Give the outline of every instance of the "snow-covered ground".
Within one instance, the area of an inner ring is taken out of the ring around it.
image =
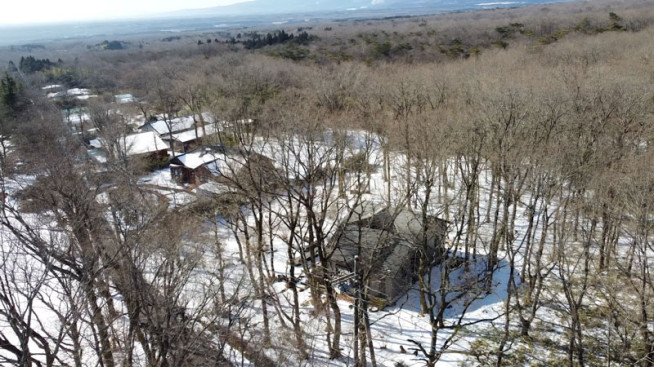
[[[344,218],[342,208],[362,202],[383,203],[401,201],[405,191],[406,157],[400,153],[390,153],[390,187],[382,172],[382,156],[378,138],[362,132],[349,132],[348,146],[340,152],[329,139],[309,146],[306,141],[291,139],[283,143],[273,140],[256,140],[253,150],[273,158],[277,168],[286,170],[290,178],[306,175],[312,167],[306,163],[314,158],[313,167],[328,167],[338,154],[350,157],[367,150],[368,163],[377,170],[363,178],[365,193],[353,204],[354,194],[348,191],[346,198],[339,198],[336,187],[313,188],[320,194],[334,196],[328,200],[333,206],[325,219],[324,228],[329,229]],[[244,335],[255,344],[261,342],[262,304],[252,295],[258,275],[249,275],[243,256],[243,243],[249,241],[223,218],[218,217],[206,222],[200,233],[186,244],[185,254],[199,254],[202,258],[192,270],[183,298],[188,309],[193,309],[204,301],[208,291],[215,291],[216,274],[224,270],[224,292],[249,299],[248,303],[240,313],[240,318],[248,325]],[[353,361],[353,313],[350,301],[338,300],[342,316],[342,358],[330,360],[327,355],[325,314],[315,314],[306,285],[306,276],[299,265],[295,270],[300,279],[300,310],[303,330],[310,355],[310,361],[299,361],[293,346],[294,336],[290,327],[282,325],[278,313],[292,314],[292,294],[283,281],[270,283],[265,290],[280,302],[268,305],[273,337],[271,348],[264,350],[271,359],[284,366],[350,366]],[[472,292],[476,298],[469,306],[462,298],[445,311],[445,325],[455,325],[463,315],[462,329],[438,329],[438,347],[454,332],[458,333],[437,365],[448,366],[461,364],[468,360],[472,344],[479,336],[501,327],[511,272],[506,251],[500,249],[498,265],[492,276],[491,288],[480,292]],[[428,316],[420,314],[419,293],[415,284],[396,304],[370,313],[371,330],[378,366],[395,366],[397,362],[409,366],[424,366],[424,357],[416,348],[416,344],[429,345],[433,330]],[[287,240],[292,234],[285,228],[282,216],[290,205],[282,195],[267,202],[264,213],[274,225],[272,229],[266,228],[264,241],[272,246],[265,256],[268,261],[267,270],[283,277],[293,262],[287,255]],[[460,206],[451,204],[461,199],[462,181],[456,166],[451,162],[448,171],[450,186],[447,196],[434,194],[428,206],[431,212],[444,216],[447,207],[452,228],[449,235],[450,256],[462,257],[462,248],[453,246],[462,215]],[[139,184],[165,196],[172,208],[180,208],[199,199],[189,188],[175,184],[167,167],[140,178]],[[475,283],[475,279],[486,271],[488,245],[492,231],[491,223],[480,223],[477,244],[477,258],[466,267],[457,267],[450,274],[450,283],[458,286]],[[514,231],[515,264],[521,268],[524,254],[521,250],[528,232],[527,202],[518,205]],[[16,252],[11,235],[3,231],[2,246],[5,261],[11,261],[17,270],[30,268],[32,260]],[[63,325],[57,322],[55,301],[52,306],[36,305],[36,317],[43,322],[42,329],[60,331]],[[491,183],[489,171],[482,170],[479,193],[479,213],[485,213],[493,206],[488,200]],[[228,346],[224,354],[236,365],[252,365],[237,351]],[[553,336],[562,331],[554,322],[556,315],[553,310],[543,307],[538,312],[539,319],[552,319]],[[6,188],[10,198],[19,187],[30,183],[27,179],[20,184],[7,181]],[[433,290],[438,289],[442,269],[438,266],[432,270]],[[350,172],[345,177],[347,187],[355,187],[356,177]],[[254,215],[243,208],[246,222],[254,229]],[[216,243],[219,243],[223,266],[221,271]],[[58,290],[57,285],[45,281],[44,286]],[[424,193],[418,188],[413,196],[419,197]],[[28,276],[48,276],[38,271]],[[55,225],[42,229],[54,231]],[[7,329],[10,325],[2,324],[0,328]],[[154,277],[155,271],[145,276]],[[34,282],[24,277],[25,282]]]
[[[372,331],[378,365],[383,366],[392,366],[397,362],[402,362],[409,366],[420,366],[424,364],[419,356],[414,356],[415,345],[407,340],[413,340],[427,345],[431,336],[431,328],[427,316],[421,315],[417,291],[414,287],[394,305],[370,314]],[[352,363],[353,316],[350,301],[339,300],[343,321],[342,351],[344,358],[330,361],[325,340],[325,315],[314,315],[310,300],[309,290],[304,287],[300,293],[301,315],[306,340],[311,353],[311,366],[346,366]],[[291,155],[287,147],[268,141],[257,145],[261,153],[278,158],[274,161],[279,164],[280,153],[285,152],[284,167],[303,176],[307,168],[305,160],[308,154],[314,154],[326,160],[318,164],[329,165],[337,151],[328,142],[313,146],[308,146],[296,141],[292,143]],[[239,246],[233,233],[224,221],[217,221],[224,259],[228,262],[227,271],[229,279],[226,283],[227,292],[249,292],[253,284],[243,285],[242,281],[247,279],[245,265],[239,260]],[[501,313],[509,270],[504,265],[495,273],[493,292],[477,301],[470,307],[466,316],[469,320],[494,318]],[[170,170],[166,168],[141,177],[139,183],[166,196],[172,207],[178,207],[196,201],[196,195],[177,184],[171,179]],[[188,307],[192,307],[195,299],[201,300],[205,295],[201,290],[215,279],[206,274],[216,274],[216,253],[210,249],[204,249],[204,265],[193,271],[193,277],[186,287]],[[273,234],[275,250],[273,266],[277,274],[284,275],[290,263],[286,254],[284,238],[288,236],[281,228]],[[368,184],[370,192],[362,197],[363,201],[380,202],[386,200],[386,184],[379,169],[372,173]],[[38,319],[50,320],[41,326],[46,330],[60,330],[62,325],[57,322],[56,314],[52,305],[36,304]],[[392,195],[399,195],[402,189],[399,178],[403,173],[403,155],[393,154],[392,175],[396,182],[392,184]],[[290,312],[291,292],[281,283],[273,283],[269,291],[276,292],[280,305],[286,312]],[[242,314],[253,325],[261,325],[259,301],[253,300],[249,309]],[[360,151],[366,144],[370,144],[362,134],[355,134],[345,154],[350,156]],[[307,362],[297,361],[292,355],[283,360],[272,347],[268,356],[284,365],[302,365]],[[374,141],[369,163],[377,168],[382,164],[378,144]],[[466,359],[464,355],[452,353],[443,357],[440,363],[446,365]],[[232,362],[238,365],[243,361],[248,362],[235,350],[228,348],[226,352]],[[289,334],[273,341],[273,347],[281,347],[293,338],[289,331],[284,331],[280,335]],[[455,343],[451,350],[467,350],[470,339],[464,336]],[[272,330],[285,330],[270,309]],[[481,272],[484,266],[482,255],[470,272]],[[277,216],[282,212],[279,208],[284,202],[271,203],[270,209]],[[455,306],[448,310],[447,316],[455,319],[461,310]],[[3,251],[9,254],[12,241],[5,237],[3,243]],[[458,270],[451,275],[455,281],[466,276]],[[14,266],[26,268],[31,265],[14,260]],[[43,286],[52,287],[59,293],[58,285],[47,283]],[[449,331],[440,331],[439,338],[446,338]],[[439,270],[433,269],[433,278],[438,280]],[[207,234],[211,233],[213,224],[208,223]],[[259,333],[250,331],[255,339]],[[62,306],[67,304],[64,299],[60,301]],[[331,217],[332,223],[340,219]],[[299,266],[295,273],[301,273]],[[329,194],[336,194],[332,189]],[[34,269],[39,267],[35,262]]]
[[[414,355],[417,346],[409,340],[428,345],[431,337],[431,327],[428,316],[421,315],[417,285],[407,290],[407,296],[399,299],[394,305],[370,314],[377,363],[381,366],[394,366],[398,361],[410,366],[424,366],[423,355]],[[458,336],[447,354],[442,357],[438,365],[453,365],[465,360],[466,354],[455,353],[459,351],[467,352],[471,341],[475,339],[476,331],[489,326],[491,319],[500,324],[499,317],[503,312],[509,269],[506,261],[501,261],[494,274],[492,291],[485,293],[467,308],[464,324],[473,323],[479,320],[490,320],[470,327]],[[305,290],[299,293],[304,331],[313,356],[308,365],[319,366],[347,366],[353,364],[353,317],[352,303],[339,299],[343,320],[343,338],[341,342],[343,359],[329,360],[325,336],[325,316],[313,315],[309,290]],[[328,165],[331,159],[335,159],[336,151],[333,144],[319,142],[317,146],[307,147],[304,142],[294,141],[291,148],[270,140],[256,142],[260,153],[274,158],[278,168],[303,175],[310,169],[306,164],[309,155],[314,154],[319,157],[330,157],[316,164]],[[369,155],[369,164],[380,168],[382,159],[378,141],[361,132],[350,132],[349,143],[344,155],[351,156],[361,151],[367,146],[372,149]],[[382,203],[387,201],[387,185],[380,169],[370,175],[369,192],[362,197],[361,201]],[[282,239],[290,236],[280,228],[274,235],[274,267],[278,275],[284,275],[290,263],[286,253],[286,244]],[[404,189],[401,177],[405,171],[405,157],[401,154],[392,154],[391,202],[398,200]],[[477,261],[465,272],[461,267],[449,276],[454,285],[484,272],[486,263],[483,249],[479,249]],[[225,253],[238,254],[238,245],[233,233],[223,228],[221,238]],[[272,286],[286,311],[290,312],[291,292],[280,283],[276,283]],[[463,303],[456,303],[446,312],[447,322],[454,323],[461,314]],[[271,204],[269,210],[275,215],[281,213],[279,206],[289,205],[281,200]],[[455,170],[451,169],[452,176],[450,180],[456,186],[449,192],[456,193],[458,184]],[[273,316],[270,321],[275,325],[272,330],[283,330],[277,318]],[[439,330],[439,340],[445,340],[452,330]],[[296,361],[285,361],[283,365],[303,365],[308,362]],[[440,270],[437,266],[432,273],[432,279],[439,279]],[[292,343],[292,336],[278,342]],[[441,207],[434,196],[434,207]],[[245,270],[234,274],[245,277]],[[237,258],[232,257],[233,264],[239,264]],[[262,317],[254,315],[255,320],[260,322]],[[271,351],[271,358],[280,358]],[[298,267],[295,274],[301,273],[302,269]],[[481,206],[484,211],[486,203],[481,202]],[[332,222],[343,218],[330,218]],[[438,287],[438,281],[434,281],[434,286]],[[517,226],[518,232],[524,228]],[[333,190],[328,194],[335,195]],[[452,216],[459,215],[453,212]]]

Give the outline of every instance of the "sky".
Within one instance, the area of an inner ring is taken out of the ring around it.
[[[112,19],[152,14],[177,10],[203,8],[233,4],[251,0],[5,0],[0,11],[0,26],[7,25],[19,25],[26,24],[94,20],[101,19]]]

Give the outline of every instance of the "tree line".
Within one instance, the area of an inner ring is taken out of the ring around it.
[[[300,32],[296,37],[293,33],[288,34],[283,30],[279,30],[271,33],[267,33],[265,36],[255,32],[252,33],[249,38],[241,41],[246,49],[258,49],[267,46],[271,46],[277,44],[283,44],[292,42],[299,45],[308,45],[311,41],[316,39],[316,36],[311,36],[305,31]],[[232,43],[236,42],[234,39]]]

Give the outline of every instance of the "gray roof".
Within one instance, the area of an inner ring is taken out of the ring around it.
[[[393,208],[385,207],[381,208],[377,207],[364,206],[363,212],[356,210],[354,212],[359,214],[352,217],[350,224],[363,227],[367,227],[387,231],[407,239],[419,238],[422,234],[423,227],[422,220],[420,213],[415,213],[405,208]],[[433,227],[435,223],[442,220],[428,214],[427,219],[428,232]]]
[[[332,249],[331,266],[337,270],[353,271],[354,256],[359,254],[360,268],[364,275],[369,277],[374,293],[391,301],[404,293],[413,281],[413,277],[417,271],[417,264],[422,248],[423,222],[420,214],[416,214],[405,208],[372,208],[363,206],[363,210],[355,209],[357,219],[341,224],[332,238],[331,249]],[[438,260],[446,229],[446,222],[430,215],[424,228],[427,240],[426,257]]]

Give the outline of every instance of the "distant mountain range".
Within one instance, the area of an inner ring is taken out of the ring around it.
[[[168,13],[166,16],[199,17],[267,15],[292,14],[305,14],[331,12],[344,12],[394,10],[433,10],[437,11],[468,10],[472,8],[518,6],[548,2],[558,2],[545,0],[287,0],[283,1],[277,0],[252,0],[247,2],[230,5],[199,9],[192,9]]]

